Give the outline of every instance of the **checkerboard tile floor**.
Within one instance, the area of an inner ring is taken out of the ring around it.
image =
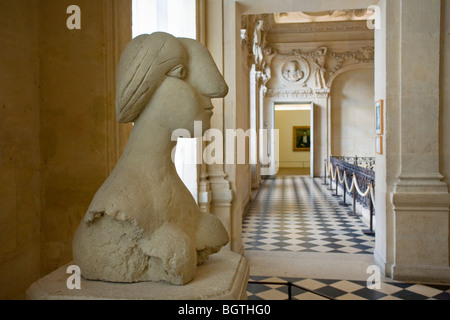
[[[352,210],[339,205],[340,198],[333,197],[327,186],[323,186],[321,180],[298,176],[283,176],[272,180],[266,180],[259,192],[243,222],[243,240],[245,250],[299,252],[357,254],[373,254],[375,237],[364,235],[362,231],[368,227],[357,217],[348,215]],[[339,300],[450,300],[450,286],[426,285],[391,282],[383,282],[379,290],[369,290],[365,281],[334,280],[259,276],[251,275],[250,280],[257,282],[271,282],[282,283],[279,285],[254,284],[249,283],[247,290],[249,300],[288,300],[288,287],[284,283],[289,282]],[[315,300],[324,298],[292,286],[292,300]]]
[[[290,282],[299,286],[319,293],[337,300],[450,300],[450,286],[412,284],[391,282],[383,282],[380,289],[369,290],[365,281],[330,280],[322,279],[306,279],[253,276],[249,280],[259,282],[268,282],[285,283]],[[288,287],[285,285],[273,285],[255,284],[249,283],[247,290],[249,300],[288,300]],[[326,300],[328,299],[292,286],[292,300]]]
[[[244,249],[249,250],[333,253],[372,254],[374,249],[375,237],[364,235],[362,230],[369,228],[357,217],[348,215],[352,211],[347,207],[339,206],[340,198],[333,197],[320,180],[297,176],[287,177],[283,176],[274,180],[268,180],[263,185],[243,222],[243,237]]]

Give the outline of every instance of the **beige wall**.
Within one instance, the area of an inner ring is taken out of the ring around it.
[[[251,200],[251,166],[249,162],[250,158],[249,148],[250,139],[246,137],[245,150],[243,150],[236,145],[236,154],[235,161],[238,163],[238,157],[245,158],[245,164],[237,164],[235,169],[236,175],[235,186],[235,196],[234,207],[237,215],[236,220],[240,222],[245,214]],[[237,59],[237,71],[239,76],[248,78],[243,91],[242,89],[243,95],[236,102],[236,108],[235,129],[242,129],[245,133],[250,127],[250,108],[249,104],[250,98],[250,80],[249,75],[250,71],[248,67],[246,59]],[[233,245],[233,249],[238,252],[243,251],[240,243],[236,245]],[[236,226],[240,235],[241,232],[240,227],[240,223]]]
[[[310,162],[311,152],[297,152],[293,150],[293,126],[311,126],[310,121],[310,111],[304,110],[297,110],[295,111],[275,111],[275,129],[279,131],[279,156],[280,168],[310,168]]]
[[[448,185],[450,182],[450,128],[449,122],[450,116],[450,72],[447,70],[450,70],[450,0],[444,0],[442,6],[442,19],[441,26],[442,24],[441,37],[441,73],[440,90],[441,94],[440,101],[441,99],[440,124],[441,129],[440,132],[440,162],[441,172],[444,176],[444,180]]]
[[[131,37],[130,1],[78,1],[77,5],[81,8],[81,30],[68,30],[66,26],[66,9],[73,2],[60,0],[22,1],[0,1],[0,18],[9,27],[1,28],[0,83],[0,108],[2,123],[0,136],[1,152],[0,227],[0,298],[8,299],[24,297],[24,291],[35,280],[72,259],[72,237],[94,194],[114,165],[128,134],[129,126],[116,126],[114,114],[115,69],[120,52]]]
[[[351,70],[340,75],[334,80],[331,90],[331,150],[333,156],[348,156],[375,157],[374,120],[374,77],[373,68],[365,68],[363,69]]]
[[[449,186],[450,180],[450,127],[449,123],[450,115],[450,72],[447,70],[450,70],[450,1],[446,0],[442,2],[441,43],[441,74],[440,89],[441,95],[440,99],[441,103],[440,107],[440,164],[441,172],[444,176],[444,180]],[[449,237],[449,252],[450,250],[450,235]],[[450,233],[450,222],[449,224],[449,235]]]
[[[388,73],[388,69],[392,68],[398,58],[398,52],[395,44],[398,40],[394,37],[394,33],[398,31],[397,26],[390,27],[390,34],[388,38],[387,31],[388,20],[393,21],[398,14],[398,1],[389,3],[383,0],[378,3],[383,13],[381,17],[382,28],[375,30],[375,100],[384,99],[385,131],[383,142],[385,151],[383,155],[376,155],[376,179],[375,194],[376,198],[375,209],[377,214],[376,223],[376,243],[374,255],[375,261],[381,268],[386,275],[390,275],[394,258],[393,255],[394,235],[393,226],[394,222],[392,205],[390,202],[390,196],[393,191],[393,186],[396,178],[395,173],[398,172],[398,154],[399,136],[395,128],[399,128],[398,109],[398,103],[395,92],[399,89],[393,86],[399,81],[395,72]],[[392,89],[388,97],[388,84]],[[388,3],[390,6],[388,10]],[[388,168],[387,163],[390,164]]]
[[[314,86],[314,78],[312,68],[308,79],[301,85],[294,83],[288,83],[282,76],[282,66],[293,57],[289,54],[294,50],[299,50],[305,54],[324,46],[330,51],[337,53],[356,52],[362,48],[374,46],[374,32],[368,29],[364,30],[352,31],[353,36],[348,35],[351,32],[291,33],[288,40],[276,33],[267,38],[275,42],[269,44],[279,53],[272,61],[271,68],[271,78],[267,85],[269,90],[264,100],[265,120],[271,127],[273,114],[272,109],[274,103],[299,103],[314,102],[314,123],[312,127],[314,132],[314,151],[312,173],[316,178],[325,176],[324,161],[331,155],[342,155],[341,152],[349,152],[345,155],[355,155],[354,151],[357,146],[363,145],[363,154],[356,152],[362,156],[372,156],[374,152],[373,130],[369,133],[370,128],[373,128],[373,107],[374,85],[373,62],[369,62],[353,64],[351,62],[346,64],[337,71],[327,78],[329,90],[311,93]],[[361,140],[346,150],[339,150],[345,147],[339,139],[344,138],[353,145],[353,140],[347,137],[353,134]],[[329,72],[337,63],[330,56],[327,60],[327,67]],[[371,122],[370,127],[361,125],[355,117],[364,117],[364,123]],[[313,58],[305,56],[306,61],[312,66]],[[347,119],[351,119],[348,127],[345,123]],[[368,110],[370,106],[370,110],[367,115],[362,109]],[[337,152],[331,149],[336,145]],[[316,41],[318,37],[322,41]]]
[[[41,193],[42,205],[41,227],[42,249],[41,256],[42,272],[47,273],[72,259],[72,237],[93,196],[108,174],[110,169],[109,139],[108,134],[109,123],[114,121],[113,114],[114,89],[111,77],[115,77],[111,71],[107,55],[115,55],[112,51],[108,52],[107,8],[103,1],[80,1],[76,4],[81,8],[81,30],[70,30],[65,27],[67,17],[66,8],[73,2],[56,0],[41,1],[40,27],[41,39],[41,106],[40,110],[41,124],[40,136],[42,167]]]
[[[37,31],[38,21],[38,6],[36,1],[0,1],[0,20],[2,24],[0,31],[0,149],[0,299],[16,298],[26,289],[29,284],[39,276],[40,252],[40,195],[39,152],[40,148],[39,137],[39,92],[38,35]]]
[[[385,153],[377,156],[376,188],[377,235],[376,239],[375,262],[382,267],[386,274],[398,280],[448,282],[450,278],[449,257],[449,208],[448,185],[441,180],[447,169],[440,164],[449,157],[441,147],[446,143],[443,137],[447,130],[442,122],[446,113],[445,98],[448,90],[443,82],[446,58],[439,55],[444,49],[445,38],[439,16],[448,16],[448,1],[433,0],[426,3],[414,0],[408,1],[379,1],[382,12],[382,29],[376,31],[376,50],[375,75],[376,99],[385,99]],[[428,135],[421,135],[424,130]]]

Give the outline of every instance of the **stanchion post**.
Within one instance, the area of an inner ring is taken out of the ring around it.
[[[353,193],[353,215],[355,216],[357,215],[356,210],[356,186],[354,185],[352,193]]]
[[[327,167],[327,159],[324,160],[325,173],[324,177],[324,181],[323,185],[327,185],[327,172],[328,174]]]
[[[346,182],[347,182],[346,179],[346,172],[344,169],[344,178],[345,176],[343,186],[344,193],[343,194],[343,200],[345,206],[346,203],[346,191],[347,193]]]
[[[292,282],[288,282],[288,300],[291,301],[292,299]]]
[[[336,185],[335,183],[336,191],[336,197],[338,194],[338,183],[339,177],[337,173],[336,176]],[[338,168],[337,170],[339,170]]]
[[[335,194],[334,194],[331,196],[338,197],[338,185],[339,177],[338,172],[339,168],[340,167],[336,166],[336,178],[335,185],[336,191],[335,189]]]
[[[328,190],[331,191],[333,191],[332,183],[333,181],[333,174],[330,169],[330,181]],[[330,168],[331,170],[331,165]]]
[[[373,229],[373,205],[371,193],[370,191],[368,197],[369,197],[369,201],[370,205],[369,204],[370,210],[370,229],[368,230],[363,231],[363,232],[365,235],[369,235],[371,236],[375,235],[375,233]],[[370,186],[374,184],[372,183],[371,183]]]
[[[346,194],[347,190],[346,185],[346,169],[344,169],[344,173],[343,174],[344,178],[343,181],[344,179],[343,188],[343,201],[340,203],[338,203],[342,206],[346,207],[348,206],[346,202]]]

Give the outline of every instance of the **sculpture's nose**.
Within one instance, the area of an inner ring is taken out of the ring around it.
[[[212,98],[221,98],[226,96],[228,92],[228,86],[225,81],[208,50],[200,43],[194,40],[181,38],[180,40],[184,45],[188,53],[189,58],[186,81],[196,88],[198,92],[204,96]]]
[[[205,75],[206,80],[203,84],[202,88],[199,91],[205,96],[212,98],[220,98],[225,97],[228,93],[229,88],[225,81],[223,77],[217,69],[215,73],[216,74],[211,74]]]
[[[227,96],[229,88],[223,77],[217,68],[212,57],[210,55],[205,47],[201,54],[195,53],[191,58],[190,65],[188,69],[188,75],[186,79],[190,84],[196,88],[198,92],[204,96],[211,98],[221,98]]]

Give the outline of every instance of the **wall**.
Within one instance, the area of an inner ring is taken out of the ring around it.
[[[42,179],[41,183],[42,197],[42,273],[50,272],[71,259],[71,243],[72,237],[95,192],[107,176],[105,144],[106,104],[103,85],[105,74],[103,59],[102,37],[102,3],[90,1],[90,5],[80,2],[82,22],[81,30],[68,30],[65,25],[67,17],[64,10],[71,4],[67,1],[41,1],[40,29],[41,35],[41,133],[40,137],[42,165]]]
[[[275,111],[275,129],[279,129],[279,156],[280,168],[310,168],[310,162],[311,152],[297,152],[293,151],[293,126],[311,126],[310,121],[310,111],[302,110],[297,110],[295,111]]]
[[[232,237],[240,237],[236,244],[232,244],[232,250],[243,253],[243,246],[240,239],[241,231],[241,222],[244,215],[250,204],[251,198],[251,166],[249,162],[250,158],[249,148],[250,138],[246,138],[245,150],[243,150],[236,144],[234,157],[236,165],[227,163],[226,167],[230,173],[235,172],[229,175],[235,197],[234,198],[233,207],[236,217],[236,225]],[[244,48],[242,47],[242,53],[236,57],[234,62],[236,66],[236,77],[246,79],[245,83],[241,89],[241,94],[236,101],[236,109],[232,112],[228,109],[227,113],[231,116],[226,123],[226,129],[233,129],[247,131],[250,127],[250,80],[249,76],[250,72],[248,65],[247,59],[244,59]],[[245,163],[238,162],[238,159],[245,159]],[[230,80],[226,79],[228,84],[230,85]]]
[[[440,100],[440,147],[439,145],[440,153],[440,164],[441,172],[444,177],[443,181],[449,186],[450,180],[450,127],[447,120],[450,119],[450,72],[447,71],[450,70],[450,0],[446,0],[442,2],[441,41],[441,57],[440,90],[441,95]],[[450,256],[450,222],[449,224],[449,258]]]
[[[380,1],[379,5],[382,10],[382,28],[376,31],[376,75],[375,79],[376,99],[385,99],[385,129],[384,142],[386,147],[384,154],[377,156],[376,210],[377,214],[375,260],[389,276],[397,280],[432,282],[446,282],[450,281],[449,252],[449,208],[448,185],[443,180],[446,173],[439,164],[445,156],[439,148],[446,142],[441,137],[446,131],[440,125],[446,113],[445,101],[446,87],[442,87],[443,77],[442,73],[445,57],[440,56],[445,42],[442,23],[439,18],[447,16],[448,9],[446,1],[432,0],[425,5],[420,0],[402,1]]]
[[[314,122],[312,126],[314,141],[312,172],[315,177],[321,177],[325,176],[324,160],[333,154],[337,155],[341,152],[348,152],[354,156],[354,150],[363,144],[364,156],[374,155],[373,127],[373,98],[374,94],[373,83],[373,56],[362,56],[362,48],[367,48],[373,52],[373,30],[363,31],[355,28],[354,33],[357,39],[365,38],[365,40],[350,41],[347,34],[343,35],[339,32],[324,32],[328,38],[320,42],[295,42],[294,34],[300,40],[304,39],[306,33],[294,33],[290,35],[292,42],[286,43],[276,42],[268,44],[279,53],[272,59],[271,70],[271,79],[267,82],[268,91],[264,99],[264,121],[273,126],[273,115],[271,110],[274,103],[299,103],[314,102]],[[317,88],[315,82],[317,70],[314,57],[317,51],[324,46],[327,50],[324,76],[326,80],[322,88]],[[293,60],[299,61],[304,77],[296,82],[286,81],[283,76],[283,70],[287,63]],[[360,143],[351,147],[347,150],[341,150],[341,138],[349,140],[348,136],[353,134],[361,138]],[[274,41],[281,41],[279,34],[268,37]],[[343,118],[351,120],[350,126],[346,128]],[[338,145],[337,150],[331,150],[334,145]],[[356,59],[348,59],[349,55]],[[362,123],[359,118],[365,119]]]
[[[441,172],[444,176],[444,180],[448,185],[450,181],[450,127],[447,119],[450,119],[450,72],[447,71],[450,70],[450,0],[446,0],[442,2],[441,42],[441,64],[442,66],[440,76],[440,90],[441,94],[440,101],[440,129],[440,162]]]
[[[366,68],[364,69],[351,70],[340,75],[334,80],[331,90],[331,153],[335,156],[346,156],[375,157],[375,152],[374,125],[375,121],[374,112],[374,77],[373,68]]]
[[[31,282],[39,276],[40,252],[40,222],[39,149],[39,88],[38,39],[38,6],[36,1],[0,1],[0,19],[2,26],[0,33],[0,113],[1,124],[0,129],[0,299],[18,298]]]
[[[33,281],[72,260],[72,237],[94,194],[115,164],[128,137],[130,126],[116,124],[114,107],[115,87],[115,70],[121,50],[131,37],[131,3],[127,1],[78,1],[77,5],[81,8],[81,30],[68,30],[66,26],[67,14],[66,9],[73,2],[57,0],[33,1],[23,0],[19,1],[1,1],[0,6],[0,20],[6,24],[1,30],[0,81],[0,108],[2,123],[0,134],[0,178],[2,183],[0,189],[0,298],[9,299],[25,297],[25,290]]]
[[[42,233],[42,272],[47,273],[72,259],[72,237],[93,196],[108,175],[118,156],[114,113],[115,77],[114,70],[120,50],[114,47],[114,29],[111,29],[114,2],[94,1],[80,1],[76,4],[81,8],[81,30],[69,30],[66,26],[66,8],[73,3],[69,1],[47,0],[41,2],[40,14],[41,62],[41,132],[40,136],[42,169],[41,191],[42,205],[41,227]],[[117,34],[117,42],[121,38]]]
[[[375,100],[384,99],[385,108],[384,112],[385,126],[385,133],[383,138],[384,150],[383,155],[376,155],[376,180],[375,193],[376,197],[375,206],[375,210],[378,214],[376,220],[376,241],[374,253],[375,261],[385,275],[390,276],[394,257],[393,248],[394,244],[393,233],[393,209],[390,201],[390,197],[398,170],[399,136],[395,129],[399,127],[398,104],[398,87],[395,86],[399,81],[397,72],[392,72],[388,73],[388,69],[393,68],[398,58],[398,53],[396,45],[398,39],[395,33],[398,30],[396,25],[389,27],[389,38],[387,32],[388,21],[393,21],[398,14],[398,1],[389,3],[385,0],[383,0],[378,3],[383,14],[381,16],[381,28],[375,30]],[[388,86],[392,88],[388,95]]]

